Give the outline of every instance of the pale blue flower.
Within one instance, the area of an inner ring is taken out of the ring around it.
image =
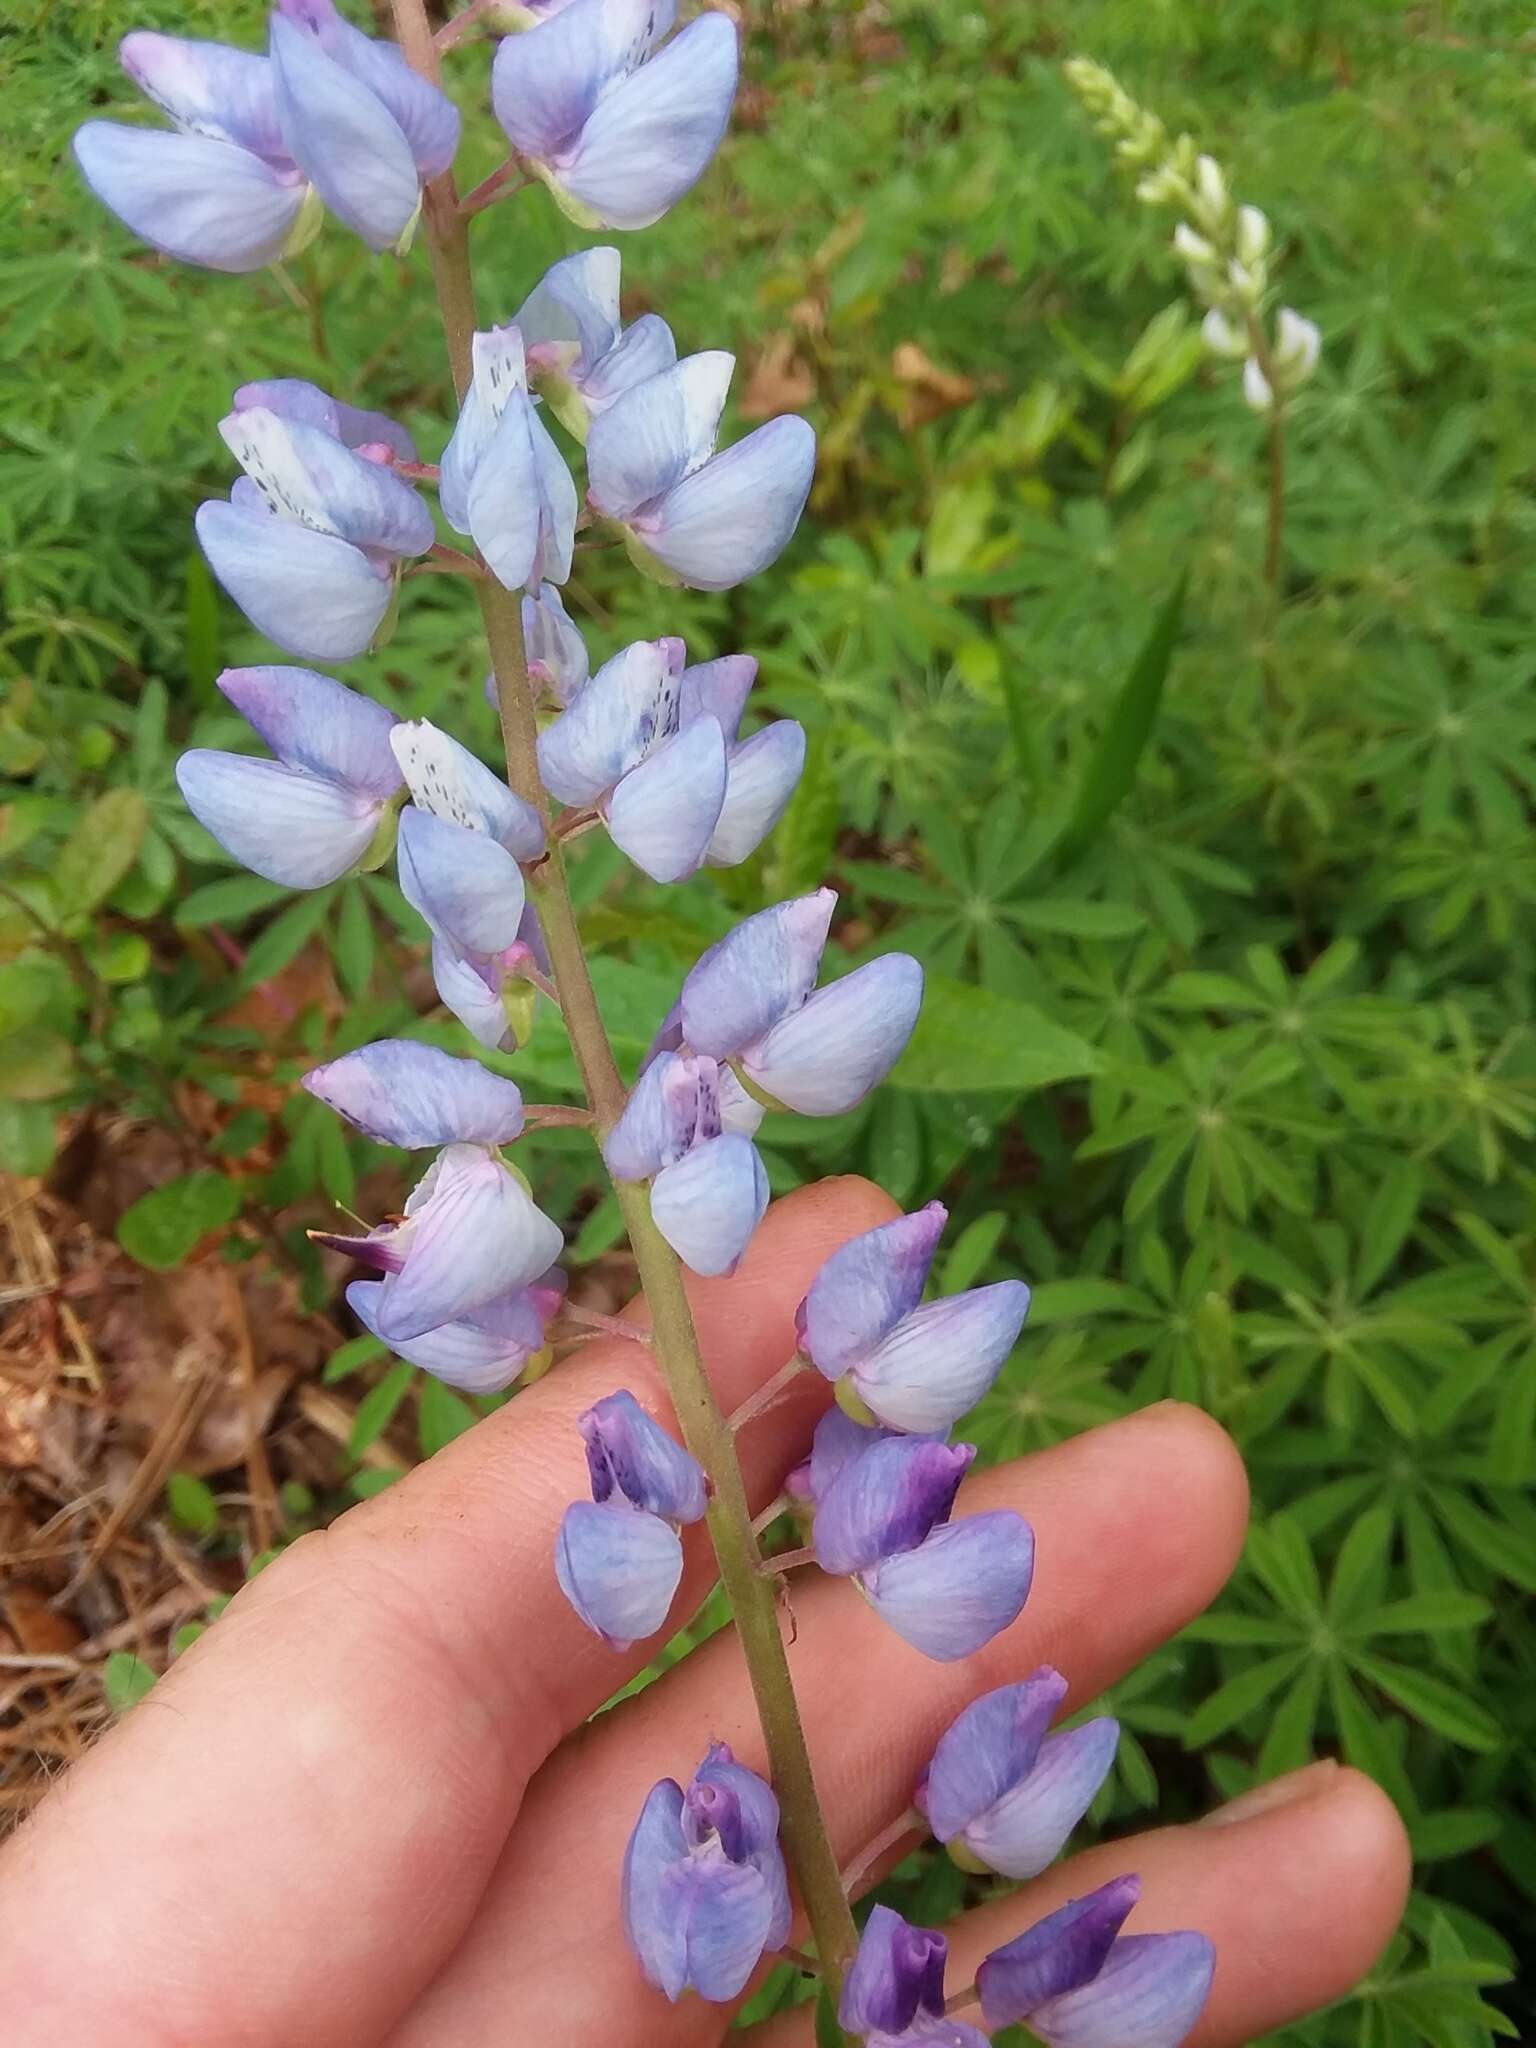
[[[728,121],[738,73],[735,25],[715,11],[696,19],[659,52],[656,47],[675,19],[675,0],[574,0],[527,32],[502,41],[493,71],[493,108],[511,143],[546,183],[560,206],[579,227],[637,229],[651,225],[698,180],[720,144]]]
[[[729,353],[714,351],[689,357],[623,392],[592,422],[588,442],[588,496],[593,508],[620,528],[636,564],[661,580],[706,590],[727,590],[756,574],[777,558],[793,534],[809,492],[817,452],[815,434],[804,420],[788,414],[771,420],[722,453],[714,450],[734,362]]]
[[[397,720],[382,706],[311,669],[273,666],[223,670],[217,686],[273,750],[274,760],[210,749],[193,749],[181,756],[175,773],[184,798],[197,820],[242,864],[264,878],[294,888],[316,888],[336,880],[362,861],[374,843],[403,779],[389,742]]]

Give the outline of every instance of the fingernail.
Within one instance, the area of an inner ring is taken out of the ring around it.
[[[1218,1826],[1244,1822],[1276,1809],[1311,1798],[1323,1792],[1338,1775],[1341,1766],[1332,1758],[1321,1760],[1253,1788],[1203,1817],[1199,1825]]]

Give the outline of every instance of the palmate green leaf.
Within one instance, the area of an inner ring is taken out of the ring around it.
[[[1388,1553],[1392,1538],[1392,1519],[1384,1510],[1377,1508],[1359,1517],[1351,1526],[1340,1549],[1330,1579],[1326,1609],[1332,1626],[1345,1626],[1359,1610],[1379,1598],[1385,1579]]]
[[[1428,1672],[1356,1652],[1350,1657],[1356,1671],[1379,1687],[1407,1711],[1455,1744],[1478,1751],[1493,1752],[1502,1747],[1506,1738],[1497,1720],[1485,1709],[1450,1684]]]
[[[922,1010],[914,1037],[890,1078],[894,1087],[924,1093],[1022,1092],[1097,1072],[1101,1056],[1085,1041],[1051,1021],[1036,1007],[938,976],[927,977]]]
[[[1069,867],[1092,846],[1134,782],[1137,768],[1154,728],[1183,613],[1189,579],[1186,570],[1165,602],[1107,718],[1104,734],[1083,773],[1068,826],[1058,845],[1058,860]]]
[[[1415,1594],[1380,1607],[1351,1625],[1351,1632],[1370,1635],[1435,1634],[1478,1627],[1490,1618],[1493,1611],[1489,1602],[1475,1595],[1448,1591]]]
[[[1267,1779],[1302,1767],[1314,1759],[1316,1747],[1315,1733],[1327,1671],[1324,1661],[1313,1657],[1302,1668],[1281,1702],[1271,1712],[1256,1762],[1260,1779]]]
[[[1187,1748],[1202,1748],[1266,1702],[1302,1668],[1305,1653],[1290,1650],[1251,1666],[1233,1677],[1194,1709],[1184,1728],[1184,1738]]]

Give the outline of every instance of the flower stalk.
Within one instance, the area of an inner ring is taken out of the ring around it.
[[[827,1982],[835,1997],[858,1940],[835,1855],[827,1834],[781,1632],[774,1581],[761,1573],[762,1558],[732,1433],[708,1380],[677,1257],[657,1227],[645,1185],[615,1183],[651,1320],[654,1348],[687,1449],[703,1469],[710,1489],[707,1523],[754,1692],[788,1853]],[[530,885],[583,1087],[600,1135],[606,1136],[624,1111],[626,1093],[599,1010],[571,900],[559,841],[554,838]],[[539,771],[536,722],[519,600],[494,579],[479,579],[476,592],[489,646],[510,787],[548,822],[548,806]],[[456,392],[461,400],[469,387],[476,306],[466,222],[450,170],[425,184],[422,217]],[[391,0],[398,42],[411,66],[435,84],[438,76],[438,49],[421,0]]]

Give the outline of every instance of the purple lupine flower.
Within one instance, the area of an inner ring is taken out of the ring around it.
[[[266,879],[294,888],[317,888],[335,880],[362,861],[378,841],[402,779],[389,740],[397,719],[385,708],[331,678],[308,669],[276,666],[224,670],[217,686],[273,750],[274,760],[210,749],[192,749],[180,757],[175,773],[184,798],[197,819],[240,863]]]
[[[401,890],[431,929],[433,978],[442,1001],[487,1049],[505,1049],[518,1041],[512,1018],[532,997],[526,967],[549,968],[535,912],[527,902],[520,861],[537,859],[545,848],[545,831],[540,814],[455,740],[425,720],[397,724],[391,742],[413,799],[401,814],[398,868]]]
[[[742,743],[736,735],[757,667],[751,656],[733,656],[687,668],[681,639],[636,642],[606,663],[539,738],[540,772],[546,787],[564,803],[592,805],[603,817],[616,844],[654,880],[676,881],[706,862],[726,866],[746,857],[781,817],[804,765],[804,731],[793,721],[777,721]]]
[[[585,441],[591,420],[624,391],[673,365],[677,353],[671,330],[657,314],[645,314],[623,329],[620,312],[620,256],[613,247],[594,247],[555,262],[513,317],[524,338],[528,374],[561,422],[579,440]]]
[[[473,377],[440,465],[439,500],[445,519],[458,532],[471,536],[497,579],[510,590],[542,582],[565,583],[570,573],[577,506],[576,487],[528,392],[523,338],[515,324],[475,334],[472,345]]]
[[[797,1312],[800,1350],[837,1388],[838,1397],[860,1421],[872,1418],[894,1429],[922,1433],[947,1430],[989,1390],[1016,1340],[1029,1306],[1029,1289],[1020,1281],[1004,1281],[922,1306],[922,1293],[948,1211],[936,1201],[914,1215],[901,1217],[849,1240],[822,1266]]]
[[[1033,1878],[1052,1862],[1100,1788],[1113,1762],[1119,1730],[1115,1720],[1103,1716],[1052,1736],[1046,1731],[1068,1692],[1067,1681],[1050,1666],[1042,1666],[1024,1681],[984,1694],[966,1708],[941,1738],[913,1798],[936,1837],[962,1867],[989,1870],[1017,1879]]]
[[[400,1357],[464,1393],[482,1395],[501,1391],[546,1356],[546,1328],[562,1303],[566,1286],[565,1275],[556,1267],[531,1284],[502,1294],[472,1313],[392,1346]],[[385,1282],[361,1279],[347,1285],[346,1301],[368,1331],[389,1343],[378,1323]]]
[[[619,1121],[604,1142],[604,1161],[619,1181],[652,1180],[652,1213],[665,1239],[694,1271],[711,1277],[733,1270],[766,1208],[769,1194],[767,1176],[750,1136],[763,1115],[728,1071],[707,1057],[695,1058],[668,1052],[645,1068]]]
[[[655,881],[675,881],[701,865],[724,804],[727,776],[726,745],[716,719],[702,715],[683,728],[679,711],[685,648],[680,638],[635,642],[597,670],[566,711],[538,736],[539,773],[547,789],[564,803],[592,805],[604,819],[616,844]]]
[[[726,756],[725,792],[718,819],[705,851],[706,865],[733,866],[749,856],[781,820],[803,772],[806,744],[804,729],[796,720],[774,720],[742,740],[738,737],[741,718],[758,670],[755,657],[734,654],[684,669],[679,686],[679,722],[683,728],[703,718],[713,718],[722,730]]]
[[[441,998],[487,1046],[501,1045],[509,1027],[503,997],[532,951],[521,861],[537,859],[544,849],[545,835],[541,816],[458,742],[426,721],[398,723],[390,740],[412,797],[400,817],[398,867],[401,892],[426,921],[433,936],[433,972]]]
[[[995,1510],[953,1521],[949,1519],[960,1482],[976,1453],[972,1445],[949,1446],[931,1439],[862,1430],[862,1445],[836,1424],[828,1433],[826,1458],[819,1474],[813,1454],[810,1476],[816,1499],[811,1541],[819,1563],[832,1574],[851,1577],[882,1618],[911,1645],[937,1661],[954,1661],[972,1654],[1017,1618],[1027,1600],[1033,1569],[1034,1539],[1029,1524],[1012,1510]],[[830,1419],[818,1426],[818,1441]]]
[[[805,506],[815,465],[816,437],[808,422],[791,414],[771,419],[722,454],[714,449],[734,365],[731,354],[713,351],[691,356],[623,392],[592,422],[588,440],[588,497],[593,508],[618,527],[637,566],[655,579],[705,590],[730,589],[768,566],[785,548]]]
[[[420,207],[422,183],[445,172],[454,160],[461,120],[449,97],[414,70],[394,43],[369,38],[341,17],[332,0],[278,0],[270,21],[269,50],[278,121],[285,147],[330,210],[376,251],[408,248]]]
[[[404,1344],[471,1315],[545,1275],[564,1245],[561,1231],[535,1204],[524,1181],[501,1161],[497,1149],[521,1128],[521,1097],[514,1084],[469,1061],[411,1041],[387,1040],[363,1047],[306,1074],[303,1085],[372,1137],[413,1148],[441,1146],[437,1158],[407,1199],[403,1218],[356,1237],[315,1232],[317,1240],[385,1274],[379,1295],[368,1299],[374,1326],[386,1342]]]
[[[474,1060],[456,1057],[436,1047],[411,1040],[385,1039],[357,1049],[309,1071],[301,1080],[305,1089],[377,1143],[408,1149],[423,1149],[449,1142],[475,1143],[493,1148],[514,1142],[524,1128],[522,1092],[512,1080],[494,1074]]]
[[[178,260],[229,272],[249,272],[299,252],[313,238],[324,204],[376,250],[407,243],[420,205],[421,182],[449,168],[457,146],[460,116],[447,96],[413,71],[394,44],[368,38],[341,18],[330,0],[277,0],[266,57],[216,43],[137,31],[124,38],[119,55],[127,74],[175,123],[172,133],[88,121],[75,137],[75,155],[93,192],[141,238]]]
[[[618,1650],[654,1634],[664,1625],[681,1576],[683,1559],[678,1527],[701,1519],[708,1503],[703,1468],[623,1390],[600,1400],[581,1417],[593,1500],[573,1503],[565,1512],[556,1541],[555,1566],[558,1583],[581,1621]]]
[[[817,992],[815,985],[836,899],[836,892],[826,889],[757,912],[707,950],[686,977],[677,1010],[663,1028],[659,1045],[706,1054],[735,1068],[744,1085],[759,1098],[806,1114],[833,1115],[854,1107],[890,1071],[912,1035],[921,1001],[923,972],[915,958],[898,952],[881,956]]]
[[[710,2002],[729,2002],[742,1990],[763,1955],[781,1949],[788,1937],[791,1916],[785,1869],[778,1843],[778,1804],[768,1786],[715,1742],[685,1791],[672,1779],[660,1780],[648,1796],[628,1845],[622,1874],[622,1904],[626,1934],[648,1980],[675,2002],[690,1987]]]
[[[124,69],[139,89],[172,119],[172,132],[92,119],[77,130],[72,149],[95,196],[143,241],[177,260],[230,273],[252,272],[300,251],[318,230],[322,215],[319,197],[293,159],[282,134],[271,67],[264,57],[221,44],[137,30],[124,37],[118,54]]]
[[[247,383],[235,391],[232,409],[237,413],[263,408],[281,417],[319,429],[352,450],[384,449],[403,462],[414,463],[418,457],[415,443],[408,430],[381,412],[352,406],[303,379],[281,378]]]
[[[987,2024],[997,2028],[1021,2021],[1052,2048],[1115,2048],[1130,2040],[1139,2048],[1176,2048],[1195,2024],[1207,2000],[1216,1954],[1207,1936],[1191,1932],[1125,1937],[1119,1930],[1140,1896],[1140,1879],[1127,1875],[1071,1902],[989,1956],[977,1971],[977,1985]]]
[[[911,1925],[890,1908],[877,1904],[870,1913],[844,1984],[839,2009],[840,2025],[873,2048],[986,2048],[986,2036],[973,2027],[945,2016],[944,1978],[948,1955],[948,1940],[936,1931]]]
[[[701,176],[724,135],[737,82],[737,40],[734,25],[720,13],[705,13],[656,54],[655,47],[675,19],[675,0],[573,0],[525,33],[502,41],[495,60],[492,91],[494,113],[514,147],[548,185],[561,209],[581,228],[643,229],[658,220]]]
[[[348,437],[362,415],[338,407],[336,432],[317,419],[316,388],[293,379],[244,388],[218,430],[245,471],[226,500],[207,500],[195,514],[198,539],[218,580],[257,628],[289,652],[316,659],[345,660],[369,648],[390,609],[402,560],[424,553],[433,544],[433,518],[418,493],[390,468],[399,441],[350,444]],[[251,390],[262,392],[265,403],[249,403]]]

